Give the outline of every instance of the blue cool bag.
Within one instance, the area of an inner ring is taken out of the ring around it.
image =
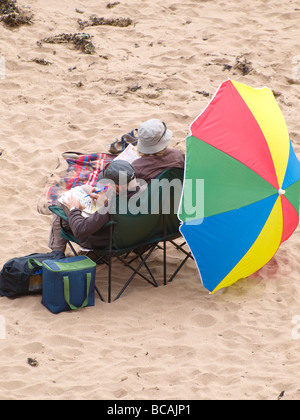
[[[43,263],[43,283],[42,304],[46,307],[53,313],[58,313],[63,311],[79,309],[88,306],[95,306],[95,285],[96,263],[84,255],[56,260],[45,260]]]

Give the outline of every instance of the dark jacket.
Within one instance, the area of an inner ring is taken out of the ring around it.
[[[115,200],[112,197],[104,207],[101,212],[96,211],[95,213],[88,217],[82,216],[80,209],[73,209],[69,214],[69,224],[72,231],[79,243],[81,247],[92,250],[93,249],[106,248],[109,244],[109,226],[103,226],[109,221],[110,215],[110,209]],[[127,191],[127,197],[130,198],[135,194],[139,194],[141,192],[140,187],[137,187],[135,191]]]
[[[184,168],[185,160],[185,156],[183,152],[177,149],[171,148],[167,148],[165,152],[162,156],[145,156],[138,159],[133,162],[132,165],[134,167],[136,178],[143,179],[148,183],[166,169],[171,168]]]

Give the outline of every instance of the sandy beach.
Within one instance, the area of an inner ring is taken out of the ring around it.
[[[299,37],[300,1],[261,0],[253,2],[242,0],[150,0],[122,0],[108,6],[109,2],[69,0],[18,0],[18,5],[32,17],[31,24],[12,29],[0,21],[0,118],[1,124],[0,153],[0,267],[11,258],[37,252],[51,252],[47,246],[52,216],[37,212],[37,205],[52,174],[59,172],[63,164],[62,153],[70,150],[83,153],[108,152],[109,144],[149,118],[160,118],[173,132],[172,146],[184,151],[190,124],[206,106],[220,84],[229,78],[259,88],[265,86],[272,89],[285,118],[296,154],[300,158],[300,68]],[[171,284],[156,288],[136,279],[120,299],[112,304],[104,303],[97,297],[95,307],[53,315],[41,303],[41,295],[26,296],[15,299],[0,297],[0,320],[2,324],[0,372],[0,400],[80,400],[204,400],[218,399],[267,400],[300,400],[300,384],[298,376],[300,333],[300,232],[299,226],[290,239],[284,243],[270,262],[258,272],[211,296],[202,285],[195,264],[190,260]],[[61,34],[73,34],[81,32],[89,34],[94,47],[93,54],[87,54],[70,44],[51,44],[42,40]],[[130,19],[130,24],[124,27],[108,25],[80,27],[78,21],[90,23],[90,16]],[[170,270],[174,269],[181,256],[170,247]],[[29,366],[27,358],[37,359],[38,366]],[[121,270],[115,269],[114,280],[118,283]],[[100,267],[97,271],[97,283],[103,281]],[[159,265],[162,256],[154,254],[153,259]]]

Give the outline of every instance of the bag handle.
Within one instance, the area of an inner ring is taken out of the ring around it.
[[[64,288],[64,294],[65,300],[69,306],[72,310],[77,310],[87,306],[89,297],[90,286],[91,282],[91,273],[87,273],[86,276],[86,286],[87,284],[86,291],[86,297],[84,301],[80,307],[77,307],[71,304],[70,301],[70,295],[69,278],[68,276],[64,276],[63,278]]]
[[[29,269],[40,268],[44,267],[42,263],[38,261],[33,258],[30,258],[28,261],[28,265]]]

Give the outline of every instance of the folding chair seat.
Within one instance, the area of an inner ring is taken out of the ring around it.
[[[158,287],[159,283],[149,265],[150,257],[155,250],[163,250],[163,281],[164,285],[172,281],[189,258],[193,258],[190,251],[184,248],[185,242],[178,245],[175,239],[182,238],[179,229],[180,222],[177,217],[177,212],[181,194],[183,174],[183,169],[173,168],[164,171],[148,185],[147,189],[136,198],[129,198],[124,204],[118,195],[111,209],[109,223],[109,243],[106,249],[94,249],[87,253],[94,252],[94,261],[108,267],[108,282],[107,299],[110,303],[112,299],[112,265],[113,259],[117,259],[133,272],[113,300],[118,299],[129,285],[135,276],[139,276],[155,287]],[[167,276],[167,243],[171,244],[184,254],[184,258],[170,277]],[[65,226],[61,223],[61,234],[68,242],[74,254],[78,255],[72,243],[78,243],[70,228]],[[60,206],[50,206],[49,209],[67,223],[68,219],[63,210]],[[96,288],[100,298],[104,301],[100,291]]]

